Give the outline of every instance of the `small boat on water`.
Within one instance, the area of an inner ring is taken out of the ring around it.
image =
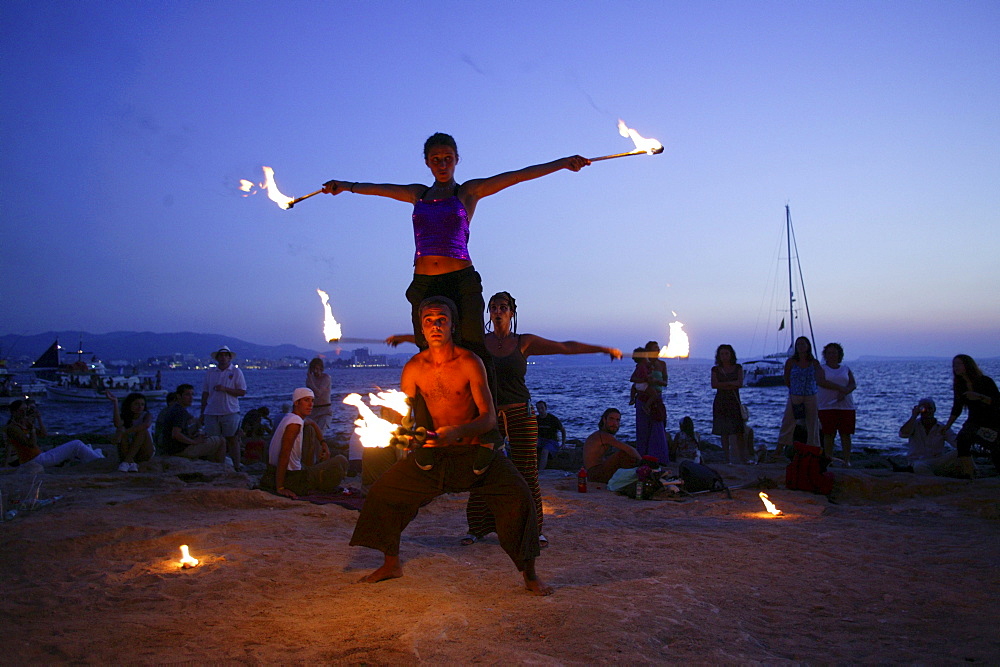
[[[3,366],[0,366],[0,406],[6,406],[16,400],[44,397],[46,393],[46,386],[43,382],[25,380]]]
[[[786,222],[784,234],[787,258],[788,299],[786,312],[782,305],[781,312],[787,313],[788,327],[788,344],[781,343],[778,351],[742,363],[744,374],[744,386],[749,387],[763,387],[784,386],[784,363],[792,354],[796,337],[796,322],[799,317],[799,310],[796,305],[797,301],[795,292],[796,282],[801,293],[810,339],[815,354],[816,347],[807,300],[790,213],[790,207],[786,205]],[[786,318],[782,317],[778,332],[785,330]]]
[[[61,362],[59,352],[61,348],[56,340],[32,365],[30,369],[46,386],[46,396],[51,401],[92,403],[106,401],[108,391],[120,399],[134,392],[142,393],[148,401],[165,400],[167,391],[159,386],[159,381],[155,375],[135,373],[110,373],[101,361],[94,357],[87,361],[83,360],[82,341],[76,352],[77,361],[67,365]]]

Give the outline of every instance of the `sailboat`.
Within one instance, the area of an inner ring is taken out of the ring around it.
[[[87,353],[83,351],[82,339],[76,352],[77,360],[70,364],[62,363],[60,356],[61,347],[57,339],[29,368],[40,380],[46,382],[46,393],[49,400],[64,402],[104,402],[108,391],[120,399],[133,392],[143,393],[147,400],[164,400],[167,390],[160,388],[153,375],[133,373],[129,374],[121,373],[116,375],[109,372],[101,361],[94,357],[87,361],[83,358]]]
[[[787,346],[783,345],[776,351],[753,360],[742,363],[744,374],[744,385],[750,387],[784,386],[784,363],[793,354],[796,337],[796,324],[799,317],[795,287],[797,282],[805,313],[805,325],[800,327],[800,335],[806,335],[802,332],[807,325],[809,332],[808,336],[815,351],[816,346],[802,274],[790,211],[790,206],[785,205],[786,221],[784,233],[787,259],[788,293],[787,311],[781,310],[786,313],[777,329],[779,333],[787,328],[788,342]]]

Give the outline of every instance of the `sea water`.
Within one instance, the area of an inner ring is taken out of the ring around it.
[[[918,399],[927,395],[937,401],[939,421],[945,421],[952,406],[951,359],[923,361],[856,361],[847,363],[856,377],[857,431],[854,438],[854,448],[869,447],[884,450],[898,450],[905,443],[897,436],[900,425],[908,419]],[[546,400],[550,411],[562,420],[569,439],[582,440],[595,430],[601,413],[610,406],[620,410],[623,416],[619,439],[634,440],[635,426],[634,407],[628,405],[630,377],[635,365],[627,360],[612,362],[595,356],[592,364],[572,365],[551,364],[544,358],[528,367],[527,382],[533,401]],[[683,415],[692,417],[697,431],[713,443],[719,439],[710,435],[714,391],[710,386],[711,362],[668,360],[669,384],[662,392],[668,413],[667,427],[674,434]],[[346,440],[358,415],[356,408],[341,403],[348,393],[366,394],[384,389],[399,389],[400,368],[331,368],[334,417],[329,431]],[[75,434],[113,432],[111,403],[77,404],[43,400],[39,403],[50,433]],[[268,405],[276,424],[295,387],[305,386],[305,370],[245,370],[249,393],[240,401],[242,411]],[[741,397],[750,414],[749,425],[754,428],[757,442],[775,446],[788,391],[782,387],[741,389]],[[197,415],[204,371],[169,371],[162,374],[163,387],[171,390],[181,383],[194,384],[196,396],[191,412]],[[984,373],[995,379],[1000,378],[1000,359],[981,363]],[[164,405],[154,401],[149,407],[156,414]]]

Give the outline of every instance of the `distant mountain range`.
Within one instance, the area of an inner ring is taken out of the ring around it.
[[[35,361],[57,338],[63,350],[63,358],[68,361],[74,360],[73,354],[81,343],[87,358],[94,356],[104,361],[125,360],[132,362],[143,361],[149,358],[180,354],[207,360],[212,352],[223,345],[229,346],[235,353],[238,359],[254,359],[277,360],[290,357],[310,359],[318,352],[289,344],[271,346],[254,343],[226,335],[193,333],[114,332],[103,334],[94,334],[76,331],[54,331],[30,336],[21,336],[11,334],[0,336],[0,355],[10,361],[21,360]],[[331,356],[331,350],[324,350],[325,357]]]

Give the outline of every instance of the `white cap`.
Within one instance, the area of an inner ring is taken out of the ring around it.
[[[307,397],[314,398],[314,393],[310,388],[301,387],[297,388],[293,391],[292,398],[293,403],[294,403],[303,398]]]

